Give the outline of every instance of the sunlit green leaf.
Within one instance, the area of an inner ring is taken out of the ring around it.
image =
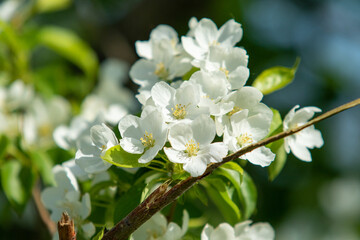
[[[228,188],[224,182],[218,179],[212,178],[207,178],[204,182],[206,190],[209,196],[214,203],[218,208],[224,217],[226,221],[230,223],[230,224],[234,224],[240,221],[241,217],[241,213],[240,210],[236,204],[232,201]]]
[[[69,6],[72,2],[72,0],[38,0],[36,1],[36,5],[35,7],[38,12],[47,12],[59,10],[63,9]]]
[[[200,70],[199,68],[193,67],[191,68],[193,69],[191,69],[185,74],[184,75],[182,78],[184,79],[182,80],[189,80],[192,74]]]
[[[36,175],[33,170],[22,166],[20,162],[15,160],[9,160],[2,165],[1,172],[1,181],[2,187],[7,198],[14,209],[20,214],[22,213],[24,209],[27,202],[31,196],[32,189],[35,182]]]
[[[241,174],[242,176],[244,172],[244,171],[242,167],[237,164],[237,163],[231,161],[229,162],[228,162],[222,165],[221,168],[229,169],[234,170]]]
[[[138,162],[138,160],[141,155],[139,154],[132,154],[127,152],[122,149],[120,145],[117,145],[107,150],[104,156],[102,156],[102,159],[110,163],[120,167],[129,168],[143,167],[149,165],[149,163],[147,164],[142,164]]]
[[[252,85],[260,90],[264,95],[269,94],[275,91],[283,88],[289,84],[291,83],[295,76],[300,60],[298,57],[293,67],[291,68],[284,67],[280,66],[270,68],[263,71],[254,81]]]
[[[276,178],[283,168],[286,162],[287,158],[287,154],[284,147],[284,140],[282,139],[267,145],[267,147],[271,149],[272,152],[276,154],[275,160],[274,160],[268,168],[269,179],[272,181]]]
[[[62,28],[53,26],[49,26],[41,28],[38,34],[38,39],[39,43],[46,46],[67,59],[76,65],[83,70],[86,75],[91,78],[94,78],[96,74],[98,66],[98,61],[95,53],[86,42],[81,39],[73,32],[67,29]]]
[[[101,240],[103,238],[105,227],[101,229],[100,230],[92,239],[93,240]]]

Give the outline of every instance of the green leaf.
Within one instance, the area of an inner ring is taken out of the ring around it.
[[[269,137],[281,132],[283,128],[282,125],[282,119],[280,114],[278,110],[271,108],[272,112],[273,112],[273,116],[268,136]]]
[[[135,185],[131,188],[119,198],[115,204],[114,217],[114,223],[118,222],[122,219],[136,207],[140,202],[143,190],[144,189],[146,185],[145,183],[143,183]]]
[[[194,185],[194,186],[188,190],[191,190],[195,197],[199,200],[206,206],[208,206],[208,196],[207,198],[206,194],[199,184],[196,184],[198,185]]]
[[[269,94],[277,90],[279,90],[291,83],[295,76],[298,66],[300,62],[300,58],[297,58],[293,67],[291,68],[284,67],[280,66],[270,68],[263,71],[254,81],[252,85],[254,87],[258,88],[264,95]]]
[[[1,181],[2,187],[7,198],[14,209],[20,214],[22,213],[25,207],[28,200],[31,196],[33,186],[35,182],[36,175],[32,169],[27,168],[23,167],[19,161],[14,160],[10,160],[3,164],[1,171]]]
[[[201,184],[205,185],[206,190],[209,196],[225,218],[225,220],[231,224],[235,224],[239,222],[241,218],[241,214],[240,210],[236,204],[232,201],[228,188],[225,183],[221,179],[217,178],[208,178]]]
[[[90,78],[95,78],[98,66],[98,60],[95,53],[86,42],[81,39],[73,32],[67,29],[62,28],[53,26],[49,26],[47,27],[43,27],[38,33],[38,43],[42,44],[51,49],[60,55],[64,57],[76,65],[83,70],[86,75]]]
[[[284,139],[282,139],[275,142],[268,144],[267,147],[271,149],[272,152],[276,154],[276,155],[275,159],[268,168],[268,170],[269,180],[273,181],[276,178],[283,168],[286,162],[287,158],[287,154],[284,147]]]
[[[249,219],[251,215],[252,215],[256,208],[257,196],[257,192],[256,187],[250,176],[245,172],[244,171],[243,180],[243,181],[240,187],[241,188],[241,192],[240,201],[241,201],[243,206],[244,206],[244,214],[243,219]]]
[[[45,184],[50,185],[55,185],[55,181],[54,176],[52,172],[53,164],[51,158],[44,152],[37,151],[35,152],[30,153],[32,162],[37,169],[40,174],[41,177]]]
[[[100,230],[92,239],[93,240],[101,240],[103,238],[105,227],[101,229]]]
[[[1,135],[0,138],[0,162],[1,162],[3,158],[6,153],[7,149],[8,146],[10,141],[8,137],[5,135]]]
[[[231,169],[229,170],[234,170],[240,174],[243,175],[244,171],[242,167],[237,164],[237,163],[231,161],[229,162],[228,162],[222,165],[220,168]]]
[[[141,154],[133,154],[129,153],[122,149],[120,145],[117,145],[107,150],[104,156],[102,156],[102,159],[110,163],[119,167],[130,168],[143,167],[148,165],[151,163],[143,164],[138,162],[139,157],[140,158]]]
[[[36,3],[35,7],[38,12],[47,12],[60,10],[64,9],[69,6],[72,2],[72,0],[50,0],[52,1],[46,0],[37,0]]]

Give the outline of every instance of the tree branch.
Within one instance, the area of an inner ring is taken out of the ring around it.
[[[210,164],[203,175],[196,177],[190,177],[174,185],[170,190],[166,191],[168,183],[163,184],[123,219],[118,223],[109,231],[104,234],[103,240],[125,240],[139,227],[149,219],[156,213],[172,202],[174,201],[197,182],[209,175],[217,168],[225,163],[236,159],[242,155],[252,151],[255,149],[276,141],[296,133],[314,124],[341,112],[348,109],[356,106],[360,104],[360,98],[356,99],[356,100],[340,106],[317,117],[305,124],[296,128],[283,132],[258,142],[249,145],[236,152],[225,157],[222,162]]]

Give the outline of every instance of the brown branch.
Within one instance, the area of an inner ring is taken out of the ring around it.
[[[76,240],[76,234],[73,219],[72,221],[67,213],[68,212],[63,212],[60,220],[58,223],[58,228],[59,240]]]
[[[32,192],[33,199],[40,217],[47,228],[51,236],[53,236],[56,232],[56,223],[51,220],[50,215],[46,208],[44,206],[41,200],[40,193],[41,190],[40,189],[39,182],[37,182]]]
[[[123,219],[118,223],[109,231],[103,236],[103,240],[127,240],[131,233],[132,233],[145,222],[149,219],[157,212],[175,200],[196,183],[213,172],[217,168],[225,163],[238,158],[238,157],[255,149],[276,141],[296,133],[314,124],[350,108],[354,107],[360,104],[360,98],[338,107],[323,114],[317,117],[305,124],[296,128],[283,132],[253,144],[249,145],[234,153],[224,158],[222,162],[218,163],[210,164],[203,175],[196,177],[190,177],[174,185],[170,190],[166,191],[168,184],[164,183]],[[164,191],[160,189],[166,189]]]

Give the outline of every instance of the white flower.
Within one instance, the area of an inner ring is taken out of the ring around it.
[[[170,52],[174,55],[178,54],[181,48],[178,44],[179,41],[177,32],[170,26],[162,24],[160,25],[159,25],[151,31],[149,41],[136,41],[135,45],[138,56],[148,59],[153,59],[154,57],[154,53],[155,49],[153,49],[153,45],[161,41],[165,44],[169,46]]]
[[[130,72],[130,76],[135,83],[141,86],[140,91],[150,91],[150,90],[154,84],[160,81],[171,81],[177,77],[181,77],[187,72],[191,69],[190,59],[187,55],[183,54],[173,55],[171,48],[162,41],[153,44],[153,59],[150,60],[146,59],[141,59],[136,62],[131,68]]]
[[[87,193],[81,197],[81,195],[78,184],[75,177],[72,173],[68,168],[58,165],[53,168],[53,171],[56,183],[56,187],[51,187],[44,189],[41,195],[41,199],[45,207],[51,211],[51,219],[56,222],[60,220],[62,213],[66,211],[69,215],[74,221],[77,232],[79,232],[84,236],[90,238],[95,232],[95,227],[92,222],[86,221],[86,218],[91,214],[91,208],[90,195]]]
[[[206,59],[198,61],[194,60],[192,64],[206,71],[222,71],[225,75],[233,90],[238,89],[244,86],[249,76],[249,70],[247,67],[248,61],[248,57],[245,50],[241,48],[235,47],[228,47],[226,48],[218,46],[211,46],[209,49],[209,53]]]
[[[182,43],[185,50],[196,59],[204,59],[209,50],[209,47],[218,45],[222,47],[233,47],[238,42],[239,42],[242,36],[242,32],[241,25],[232,19],[228,21],[218,30],[216,24],[211,20],[206,18],[202,18],[197,24],[194,24],[193,33],[194,37],[190,37],[182,36]]]
[[[310,150],[309,152],[308,148],[312,149],[315,147],[319,148],[323,146],[324,143],[322,137],[321,132],[313,126],[308,127],[297,133],[292,135],[285,138],[285,149],[287,153],[292,152],[295,156],[301,160],[308,162],[312,160]],[[313,117],[316,112],[321,112],[321,109],[314,107],[305,107],[296,111],[295,110],[299,108],[299,105],[294,106],[285,117],[283,123],[284,131],[303,125],[310,119]]]
[[[53,133],[53,137],[56,144],[60,147],[67,150],[72,149],[77,147],[77,142],[82,138],[88,136],[91,127],[97,124],[101,124],[104,120],[99,116],[92,122],[88,121],[82,117],[78,116],[74,118],[73,118],[70,124],[70,126],[61,125],[57,127]]]
[[[131,115],[124,117],[119,123],[119,130],[122,137],[120,144],[122,148],[126,151],[130,153],[137,154],[144,154],[138,159],[139,163],[146,163],[152,160],[163,147],[167,139],[167,127],[160,112],[156,110],[149,112],[145,110],[141,118]]]
[[[217,70],[217,71],[208,72],[200,70],[196,72],[190,77],[189,81],[201,85],[201,97],[199,105],[201,107],[205,107],[209,108],[210,114],[215,116],[222,115],[229,112],[233,109],[233,103],[220,102],[221,99],[228,94],[230,86],[226,78],[225,74],[221,71]]]
[[[228,149],[225,144],[219,142],[211,143],[215,137],[215,125],[212,119],[206,115],[202,115],[190,122],[180,122],[172,126],[170,129],[168,137],[172,147],[170,148],[163,148],[170,161],[176,163],[182,163],[184,170],[190,173],[194,177],[199,176],[205,172],[206,168],[209,163],[221,162],[223,157],[227,156]]]
[[[91,174],[95,173],[99,173],[107,170],[111,165],[111,164],[105,161],[101,158],[109,148],[119,144],[119,143],[113,131],[108,127],[105,124],[93,126],[90,130],[90,138],[84,138],[80,139],[78,144],[79,149],[76,153],[75,160],[77,165],[86,172]]]
[[[68,168],[57,165],[53,169],[53,171],[56,183],[56,187],[50,187],[45,189],[41,194],[41,198],[46,208],[51,210],[51,219],[56,222],[59,221],[63,212],[66,211],[74,221],[76,224],[76,220],[81,220],[85,219],[89,216],[91,211],[90,198],[89,194],[87,193],[83,196],[81,202],[80,199],[81,195],[80,193],[78,184],[75,177],[72,173]]]
[[[206,224],[201,234],[201,240],[274,240],[275,234],[273,229],[270,224],[266,223],[257,223],[250,226],[251,221],[244,221],[244,222],[236,224],[233,229],[228,223],[223,223],[219,225],[215,229],[208,224]]]
[[[248,110],[248,115],[249,117],[254,115],[261,114],[263,118],[267,120],[263,122],[268,124],[268,128],[269,128],[272,120],[273,114],[270,108],[264,104],[260,102],[263,98],[263,94],[257,89],[253,87],[246,86],[238,90],[239,91],[232,92],[223,98],[221,101],[222,104],[228,104],[233,103],[233,109],[226,114],[215,117],[216,128],[218,136],[222,135],[225,128],[226,127],[230,129],[231,128],[230,119],[234,116],[239,112],[246,109]]]
[[[164,82],[159,82],[152,88],[151,92],[151,96],[156,106],[161,110],[166,122],[173,122],[185,119],[194,119],[202,113],[206,113],[206,109],[199,108],[198,105],[200,101],[200,96],[201,92],[200,85],[188,82],[184,82],[178,89],[175,89]]]
[[[155,215],[136,230],[132,235],[131,240],[180,240],[184,236],[186,232],[188,227],[189,217],[188,213],[184,209],[183,214],[183,218],[182,229],[175,223],[171,222],[168,224],[165,216],[160,213],[155,214]]]
[[[224,134],[224,141],[229,147],[229,151],[235,152],[248,145],[257,142],[262,139],[267,135],[269,130],[268,126],[269,126],[268,120],[263,118],[262,115],[256,115],[248,117],[248,110],[244,110],[233,116],[230,120],[231,129],[226,128]],[[245,159],[249,161],[253,164],[259,165],[263,167],[268,166],[275,159],[275,154],[271,152],[271,150],[265,147],[260,147],[239,157]]]

